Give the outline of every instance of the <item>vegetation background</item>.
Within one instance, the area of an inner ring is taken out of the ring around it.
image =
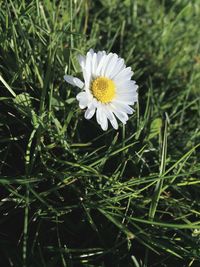
[[[0,2],[0,194],[0,267],[76,267],[80,266],[121,267],[167,266],[196,267],[200,266],[200,97],[200,2],[196,0],[67,0],[6,0]],[[65,83],[63,79],[64,73],[81,76],[77,55],[86,53],[90,48],[115,52],[125,59],[127,65],[132,67],[135,73],[134,78],[139,86],[139,103],[135,107],[136,111],[124,128],[121,124],[118,131],[111,129],[104,133],[94,120],[86,121],[75,98],[79,90]]]

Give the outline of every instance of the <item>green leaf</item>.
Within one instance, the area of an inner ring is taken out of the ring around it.
[[[150,133],[148,137],[149,140],[160,134],[160,133],[162,126],[162,120],[161,118],[157,118],[153,120],[150,126]]]

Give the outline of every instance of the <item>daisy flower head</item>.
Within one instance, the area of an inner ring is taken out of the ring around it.
[[[108,128],[108,121],[110,122],[114,129],[118,129],[118,123],[117,119],[124,124],[126,124],[129,115],[135,111],[129,106],[132,105],[138,100],[137,86],[135,81],[131,79],[133,73],[130,67],[126,67],[124,60],[114,53],[105,54],[107,53],[104,51],[100,51],[96,53],[91,49],[90,49],[85,56],[79,56],[78,58],[83,74],[84,82],[77,78],[69,75],[64,76],[65,81],[74,86],[78,87],[82,90],[76,97],[79,102],[79,107],[83,109],[87,108],[85,112],[85,119],[91,119],[96,112],[96,119],[98,123],[105,132]]]

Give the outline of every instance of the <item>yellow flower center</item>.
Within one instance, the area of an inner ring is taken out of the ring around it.
[[[105,77],[97,77],[92,83],[91,87],[91,91],[94,97],[99,101],[103,103],[107,103],[111,101],[114,98],[116,89],[115,84],[113,81]]]

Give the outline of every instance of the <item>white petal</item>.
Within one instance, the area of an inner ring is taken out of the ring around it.
[[[114,115],[113,114],[113,119],[111,120],[110,121],[114,129],[117,130],[118,128],[118,123]]]
[[[105,53],[102,53],[98,55],[97,53],[98,59],[98,63],[96,71],[96,76],[100,76],[101,75],[101,71],[103,64],[104,66],[104,61],[106,58],[106,54]]]
[[[114,100],[113,103],[117,109],[118,110],[124,112],[128,114],[133,114],[134,110],[128,105],[127,104],[117,100]]]
[[[130,99],[135,98],[137,99],[138,95],[138,93],[133,89],[127,89],[129,90],[123,89],[124,90],[120,89],[117,89],[116,92],[116,98],[120,98],[119,99],[124,96],[125,97],[129,97]]]
[[[106,76],[106,70],[113,55],[113,53],[110,53],[107,55],[106,56],[103,63],[100,73],[101,76]]]
[[[113,70],[116,66],[118,59],[118,58],[117,54],[112,54],[112,56],[110,60],[107,65],[106,69],[105,70],[105,76],[109,78],[111,78],[110,76]]]
[[[99,106],[98,108],[97,106],[96,118],[98,123],[105,132],[108,128],[108,121],[106,116],[101,106]]]
[[[126,92],[118,91],[117,90],[116,95],[117,97],[115,98],[121,99],[121,97],[126,97],[131,99],[136,98],[137,100],[137,93],[133,91],[129,90],[130,91],[127,90]]]
[[[108,119],[111,123],[111,124],[113,127],[113,128],[117,130],[118,128],[118,124],[116,119],[109,107],[109,105],[105,105],[105,112]]]
[[[105,131],[108,129],[108,121],[106,116],[104,112],[102,110],[101,115],[101,124],[100,124],[102,129]]]
[[[85,115],[84,115],[87,120],[88,118],[88,120],[92,118],[95,112],[95,108],[90,108],[92,109],[88,108],[85,113]]]
[[[133,80],[124,80],[120,79],[122,80],[118,80],[116,86],[117,86],[117,90],[124,92],[128,91],[132,91],[136,92],[136,91],[138,88],[138,86],[137,86],[135,81]]]
[[[131,98],[129,99],[136,98],[137,100],[137,93],[133,91],[122,92],[120,91],[121,92],[117,91],[116,95],[118,96],[116,97],[120,99],[122,97]]]
[[[82,89],[84,85],[84,83],[79,79],[75,77],[69,75],[65,75],[64,77],[65,81],[74,86],[76,86]]]
[[[91,95],[89,95],[89,99],[88,108],[93,109],[91,108],[95,108],[96,109],[99,105],[99,104],[96,98],[95,98]]]
[[[90,53],[93,57],[94,53],[94,50],[92,49],[90,49],[88,53]]]
[[[97,67],[97,55],[98,54],[94,53],[92,59],[92,76],[95,76],[96,71]]]
[[[91,65],[92,65],[91,63],[93,50],[91,50],[87,53],[86,57],[80,55],[78,56],[78,60],[82,70],[85,83],[87,87],[89,87],[91,76]]]
[[[101,115],[100,117],[101,112],[101,108],[99,107],[98,106],[96,113],[96,117],[97,123],[101,125]]]
[[[120,58],[119,57],[116,63],[115,67],[110,75],[111,79],[112,79],[116,76],[117,76],[119,72],[122,72],[120,71],[126,68],[126,67],[124,63],[124,59]]]
[[[126,81],[121,83],[117,82],[116,85],[117,86],[116,91],[116,97],[115,99],[121,102],[126,102],[126,104],[128,104],[132,105],[136,102],[138,101],[138,95],[137,91],[138,87],[135,83],[135,81],[129,80],[131,81]]]
[[[86,57],[86,61],[84,71],[85,71],[84,75],[85,83],[89,86],[92,76],[92,66],[93,52],[92,54],[91,50],[87,53]]]
[[[116,84],[119,80],[120,81],[130,80],[133,74],[132,70],[131,72],[131,67],[127,67],[129,68],[126,68],[122,70],[116,75],[115,75],[114,79],[116,82]]]
[[[79,106],[81,109],[85,109],[83,108],[87,107],[89,101],[88,96],[89,95],[85,92],[80,92],[76,97],[76,98],[79,102]]]
[[[117,108],[113,103],[110,103],[110,108],[111,110],[118,119],[124,124],[126,124],[126,122],[128,119],[128,115],[126,113],[119,110]]]
[[[85,66],[86,57],[81,55],[78,55],[78,60],[80,65],[82,69],[86,67]]]
[[[133,95],[129,96],[131,95],[122,94],[121,96],[119,93],[115,99],[116,100],[123,103],[130,105],[133,105],[136,101],[137,103],[138,99],[137,95]]]
[[[116,117],[124,124],[126,124],[126,123],[128,119],[128,117],[126,113],[115,111],[113,111]]]

